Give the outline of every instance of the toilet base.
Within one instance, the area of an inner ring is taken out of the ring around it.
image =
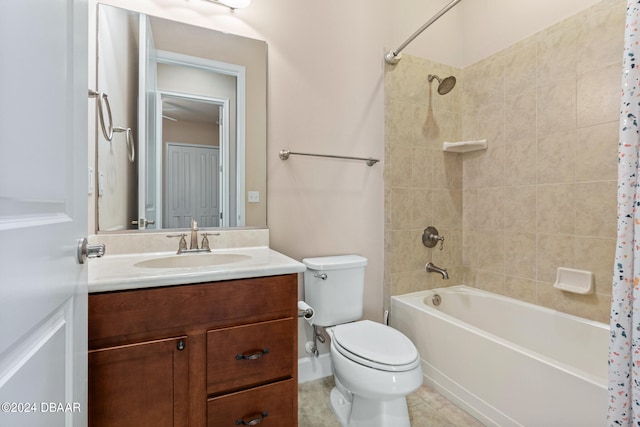
[[[366,399],[353,395],[351,401],[335,387],[331,390],[330,397],[331,407],[334,413],[343,427],[410,427],[409,415],[405,396],[395,399],[382,401]]]

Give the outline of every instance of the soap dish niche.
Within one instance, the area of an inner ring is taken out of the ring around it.
[[[556,280],[554,284],[554,288],[573,293],[585,295],[594,293],[595,284],[595,275],[590,271],[559,267],[557,270]]]

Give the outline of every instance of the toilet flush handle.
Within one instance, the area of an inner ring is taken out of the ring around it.
[[[324,273],[318,273],[314,274],[314,277],[319,278],[322,280],[327,280],[327,275]]]

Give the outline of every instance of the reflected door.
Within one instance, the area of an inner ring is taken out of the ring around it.
[[[219,176],[219,148],[175,143],[167,143],[166,180],[166,217],[167,223],[163,226],[173,228],[189,228],[192,218],[197,219],[199,227],[218,227],[220,215],[219,193],[220,189]]]

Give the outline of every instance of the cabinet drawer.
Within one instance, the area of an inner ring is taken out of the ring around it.
[[[213,394],[266,383],[270,381],[289,378],[293,376],[293,362],[296,324],[293,318],[277,320],[207,331],[207,394]]]
[[[258,425],[262,427],[292,427],[297,426],[297,404],[296,389],[297,385],[293,379],[292,379],[210,399],[207,404],[207,425],[211,427],[245,425]],[[255,420],[253,424],[250,423]]]
[[[169,336],[196,331],[204,331],[214,328],[295,316],[296,311],[297,275],[276,276],[188,285],[174,286],[89,295],[89,348],[93,349],[108,346],[119,345],[159,336]]]

